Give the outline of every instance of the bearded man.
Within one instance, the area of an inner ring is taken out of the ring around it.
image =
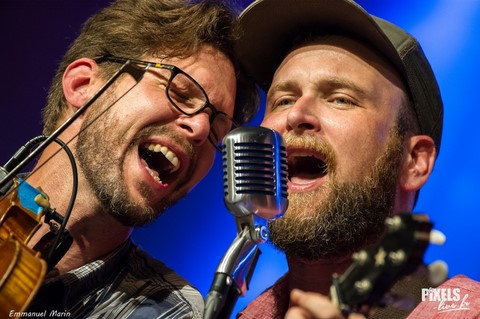
[[[266,92],[266,111],[262,125],[279,131],[285,139],[289,166],[289,207],[284,217],[269,223],[272,243],[286,254],[289,272],[238,314],[238,318],[283,318],[292,304],[289,293],[300,290],[329,295],[333,273],[343,274],[352,263],[352,253],[377,243],[384,232],[386,218],[402,212],[412,211],[419,191],[431,174],[440,146],[443,116],[443,106],[435,76],[418,42],[403,30],[388,22],[370,15],[351,0],[286,1],[272,0],[257,0],[240,15],[243,36],[237,44],[237,52],[245,68]],[[419,265],[412,275],[398,282],[392,290],[395,296],[394,302],[374,314],[378,318],[404,318],[421,300],[421,287],[434,287],[429,279],[427,266]],[[266,18],[275,11],[275,19]]]

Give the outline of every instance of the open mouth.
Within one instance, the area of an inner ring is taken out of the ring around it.
[[[289,154],[287,160],[288,164],[288,168],[289,180],[296,183],[307,183],[322,177],[326,175],[328,171],[328,167],[324,161],[314,155],[308,154],[299,153]]]
[[[154,180],[155,180],[162,185],[166,185],[173,180],[174,174],[180,167],[180,163],[178,157],[167,147],[161,144],[146,143],[141,145],[139,151],[140,155],[147,170]]]

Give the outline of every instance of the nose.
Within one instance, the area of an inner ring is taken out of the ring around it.
[[[200,145],[205,142],[208,138],[210,131],[210,127],[209,116],[206,112],[202,112],[195,115],[190,116],[184,115],[178,117],[176,121],[177,124],[190,142],[195,145]]]
[[[306,131],[316,131],[320,130],[319,114],[318,113],[319,111],[315,103],[315,99],[307,96],[303,96],[298,99],[288,112],[287,117],[287,124],[288,130],[292,130],[296,133],[300,134]]]

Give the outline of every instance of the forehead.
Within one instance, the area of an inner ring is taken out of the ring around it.
[[[393,84],[406,92],[406,87],[404,83],[403,78],[394,66],[378,51],[364,42],[347,36],[341,35],[334,34],[330,35],[325,35],[313,36],[299,44],[296,44],[287,54],[275,73],[276,74],[286,63],[290,61],[292,57],[309,51],[313,57],[318,51],[343,53],[343,57],[348,56],[362,64],[367,65],[375,70]]]
[[[314,94],[322,98],[331,94],[342,92],[354,95],[359,104],[387,118],[395,119],[400,109],[408,100],[404,84],[395,68],[388,63],[379,53],[364,44],[352,39],[340,36],[316,39],[295,48],[285,57],[274,76],[272,84],[267,94],[267,110],[279,98],[292,94],[297,96]]]

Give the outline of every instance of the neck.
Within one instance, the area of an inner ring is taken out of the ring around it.
[[[70,248],[60,261],[55,267],[55,274],[62,274],[105,256],[127,240],[131,233],[132,228],[123,225],[116,220],[103,208],[79,170],[79,180],[78,191],[74,206],[67,224],[67,228],[73,238],[73,242]],[[72,192],[72,175],[69,161],[64,154],[58,154],[28,178],[28,183],[35,187],[41,187],[43,191],[49,198],[51,206],[61,215],[65,215]],[[49,231],[49,226],[44,223],[28,243],[32,247]],[[42,155],[36,167],[40,166],[55,150],[47,148]]]
[[[351,265],[350,257],[339,260],[331,260],[309,261],[302,260],[298,258],[287,256],[287,260],[289,269],[289,287],[290,291],[295,288],[296,288],[306,291],[317,292],[328,296],[332,280],[332,276],[334,273],[341,274]]]

